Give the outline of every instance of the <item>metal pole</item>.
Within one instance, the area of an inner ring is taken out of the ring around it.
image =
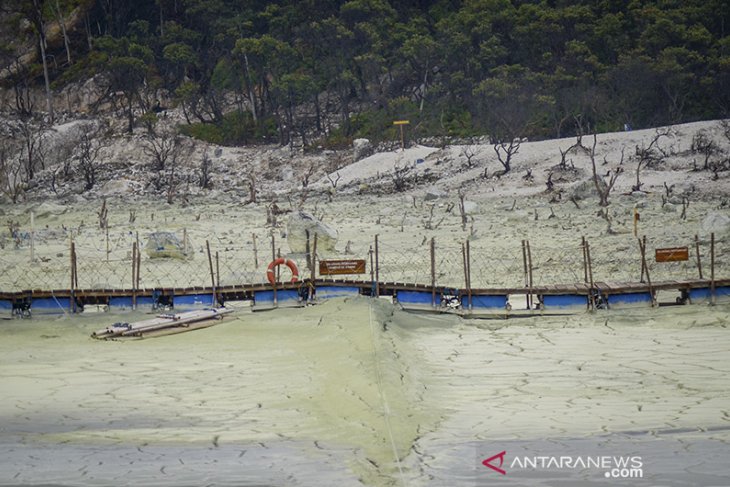
[[[256,235],[254,232],[252,235],[253,243],[254,261],[255,269],[258,269],[259,265],[258,260],[257,246],[256,239]]]

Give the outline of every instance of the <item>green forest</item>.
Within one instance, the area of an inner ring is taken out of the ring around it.
[[[188,123],[180,129],[190,135],[221,144],[247,144],[261,142],[343,145],[358,137],[393,139],[393,120],[408,119],[411,137],[488,135],[494,141],[516,137],[545,138],[571,136],[578,131],[610,131],[727,117],[730,110],[730,0],[464,0],[237,1],[230,0],[5,0],[2,7],[6,36],[11,28],[16,39],[43,39],[50,25],[65,25],[59,42],[45,42],[46,49],[34,63],[19,63],[16,42],[0,48],[0,65],[13,67],[1,82],[21,95],[17,110],[23,112],[22,89],[44,86],[44,74],[52,91],[99,74],[129,116],[129,127],[154,122],[156,103],[181,107]],[[53,56],[54,63],[40,63],[44,57]]]

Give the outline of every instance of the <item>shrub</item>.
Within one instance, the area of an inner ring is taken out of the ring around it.
[[[276,135],[277,126],[275,120],[269,118],[261,119],[257,125],[249,112],[235,111],[225,114],[220,124],[204,123],[197,123],[180,126],[181,133],[203,141],[219,145],[237,146],[263,142]]]

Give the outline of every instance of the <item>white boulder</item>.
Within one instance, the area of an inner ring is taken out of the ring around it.
[[[307,250],[307,233],[309,236],[310,245],[313,245],[315,235],[317,235],[317,253],[334,253],[338,236],[338,232],[334,229],[320,221],[308,212],[299,211],[291,213],[287,225],[287,242],[292,253],[305,253]]]

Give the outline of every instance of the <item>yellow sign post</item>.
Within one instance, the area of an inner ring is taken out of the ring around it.
[[[393,125],[396,125],[400,127],[401,143],[401,147],[403,151],[405,149],[404,140],[404,126],[410,124],[409,120],[401,120],[397,121],[393,121]]]

